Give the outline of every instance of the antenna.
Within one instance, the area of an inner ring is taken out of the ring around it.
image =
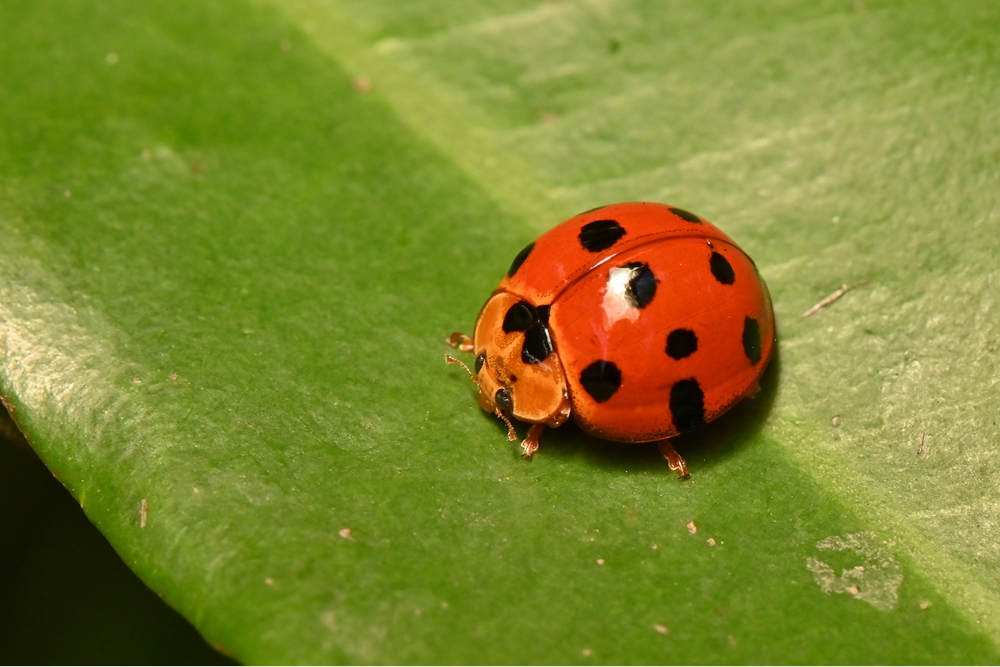
[[[446,354],[445,356],[447,364],[458,364],[469,374],[470,378],[473,382],[478,383],[478,379],[463,362],[452,356]]]

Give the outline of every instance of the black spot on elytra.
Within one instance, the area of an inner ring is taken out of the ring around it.
[[[502,329],[506,333],[525,331],[538,320],[537,315],[533,306],[525,301],[519,301],[509,308],[504,318],[502,325]]]
[[[535,245],[535,241],[529,244],[516,255],[507,273],[507,277],[513,277],[532,251]]]
[[[759,324],[756,319],[749,317],[745,317],[742,338],[743,349],[748,359],[753,366],[761,360],[761,341]]]
[[[690,212],[683,209],[673,207],[669,207],[670,212],[680,217],[686,221],[694,223],[703,223],[702,219],[698,216]]]
[[[647,264],[641,263],[629,263],[622,267],[631,271],[631,276],[624,297],[629,306],[636,308],[645,308],[652,300],[656,292],[658,281]]]
[[[713,251],[710,260],[710,268],[713,275],[721,284],[728,285],[732,285],[735,280],[735,273],[729,261],[721,254]]]
[[[508,390],[501,388],[496,391],[494,398],[494,403],[503,410],[512,410],[512,399]]]
[[[671,389],[669,403],[670,411],[675,428],[682,433],[692,430],[704,424],[704,395],[697,381],[692,378],[678,381]]]
[[[537,317],[540,322],[547,324],[549,320],[551,305],[541,305],[536,308]]]
[[[553,346],[548,327],[544,324],[540,322],[536,322],[526,331],[524,343],[522,347],[521,354],[522,361],[526,364],[536,364],[541,362],[553,352]]]
[[[666,345],[666,351],[667,355],[676,360],[680,360],[689,356],[695,352],[698,344],[697,337],[694,331],[687,329],[675,329],[668,335]]]
[[[580,382],[585,390],[596,402],[603,403],[610,399],[620,387],[622,378],[620,369],[612,362],[604,360],[598,360],[586,367],[580,375]]]
[[[590,252],[599,252],[611,247],[627,232],[616,220],[597,220],[584,225],[579,234],[579,239],[583,247]]]
[[[485,363],[486,359],[486,353],[482,352],[475,358],[475,373],[478,374],[481,370]]]

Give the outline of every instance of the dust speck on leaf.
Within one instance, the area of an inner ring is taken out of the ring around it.
[[[657,632],[664,635],[669,634],[669,628],[666,626],[661,624],[657,624],[653,626]]]
[[[275,582],[274,582],[273,578],[267,576],[264,580],[264,584],[268,586],[273,586]]]
[[[144,529],[147,525],[148,511],[148,502],[146,498],[143,498],[140,503],[140,529]]]
[[[350,528],[344,528],[337,532],[342,538],[350,540],[354,539]]]
[[[807,318],[822,310],[845,295],[852,287],[845,283],[839,288],[815,304],[803,313],[802,317]]]
[[[602,558],[598,558],[596,561],[597,565],[601,566],[605,565],[605,560]]]
[[[687,529],[690,534],[696,534],[698,529],[696,524],[692,519],[687,525]]]
[[[713,547],[717,544],[715,539],[711,537],[709,537],[706,541],[706,542],[709,547]]]

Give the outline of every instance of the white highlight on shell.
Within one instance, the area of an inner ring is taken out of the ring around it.
[[[606,285],[602,306],[604,313],[604,326],[608,329],[620,321],[625,320],[632,322],[636,321],[639,316],[639,311],[630,305],[626,296],[628,292],[630,282],[640,269],[636,268],[619,267],[610,269],[609,278]]]

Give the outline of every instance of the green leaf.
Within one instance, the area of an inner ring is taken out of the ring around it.
[[[214,643],[245,662],[996,662],[1000,656],[1000,551],[997,547],[997,315],[1000,148],[1000,16],[988,2],[526,3],[318,1],[93,3],[36,1],[0,5],[0,321],[0,393],[36,450],[133,569]],[[753,256],[773,292],[780,349],[759,397],[677,443],[694,474],[679,484],[653,446],[600,443],[570,425],[546,434],[533,461],[521,460],[497,421],[479,410],[465,374],[442,363],[447,334],[468,329],[515,253],[540,232],[576,211],[622,199],[667,201],[718,223]],[[801,314],[845,283],[853,289],[810,318]]]

